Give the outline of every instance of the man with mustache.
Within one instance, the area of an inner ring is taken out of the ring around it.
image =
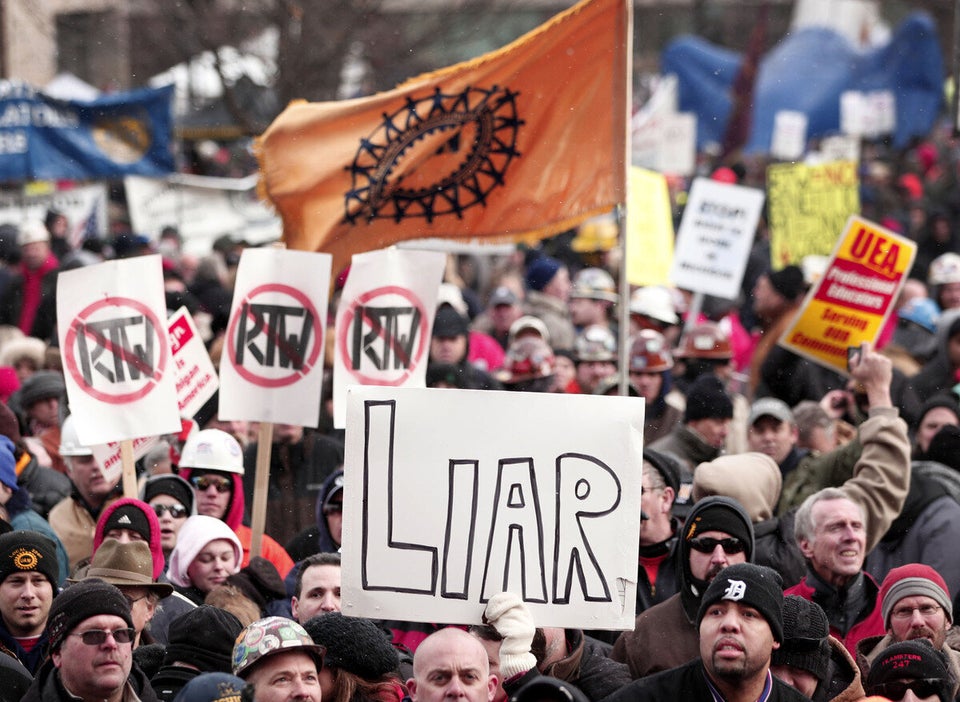
[[[631,676],[635,679],[684,664],[699,655],[697,616],[704,593],[712,580],[725,568],[734,564],[752,561],[754,550],[754,531],[749,516],[737,501],[724,496],[712,496],[695,503],[679,535],[679,557],[677,563],[679,592],[668,599],[644,611],[637,617],[634,630],[624,632],[616,641],[611,656],[613,660],[628,664]]]
[[[783,597],[780,578],[773,569],[743,562],[726,568],[711,582],[705,593],[698,613],[699,657],[683,665],[631,683],[608,698],[609,702],[641,702],[674,699],[697,702],[713,702],[717,700],[732,702],[763,700],[770,702],[782,700],[804,700],[809,699],[770,673],[771,653],[780,648],[783,638]]]
[[[886,634],[863,639],[858,643],[856,660],[865,678],[874,662],[881,657],[886,649],[897,643],[925,638],[935,649],[940,650],[944,655],[953,679],[952,697],[956,698],[960,685],[960,653],[947,644],[947,631],[951,628],[953,616],[952,601],[946,582],[936,570],[925,564],[911,563],[889,571],[881,586],[879,594],[880,607],[886,627]]]

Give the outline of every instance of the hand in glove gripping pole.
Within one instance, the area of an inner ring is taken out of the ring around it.
[[[536,628],[531,614],[519,596],[509,592],[502,592],[493,596],[488,602],[483,615],[483,621],[496,629],[503,639],[500,645],[500,668],[503,678],[507,679],[536,667],[536,658],[530,651]]]

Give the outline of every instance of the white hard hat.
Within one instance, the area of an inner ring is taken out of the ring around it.
[[[61,456],[93,456],[92,450],[80,442],[75,425],[74,417],[70,415],[64,421],[61,427],[61,436],[59,450]]]
[[[202,469],[207,469],[243,475],[244,470],[242,449],[236,439],[226,432],[216,429],[205,429],[188,436],[182,450],[179,464],[179,468]]]
[[[665,324],[674,325],[679,324],[679,318],[675,310],[674,300],[670,291],[660,286],[650,286],[637,289],[632,294],[630,300],[630,313],[641,315],[657,320]]]
[[[49,242],[50,238],[49,232],[43,222],[39,220],[29,220],[20,225],[17,243],[21,246],[38,242]]]
[[[943,285],[943,284],[960,282],[960,255],[949,251],[934,259],[929,268],[928,281],[929,285]]]

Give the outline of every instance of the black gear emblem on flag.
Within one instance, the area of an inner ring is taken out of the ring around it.
[[[346,168],[352,173],[352,189],[345,194],[345,222],[350,224],[377,219],[388,219],[398,222],[406,218],[424,218],[428,223],[443,215],[462,217],[466,208],[485,204],[490,192],[504,184],[504,176],[511,162],[521,156],[516,147],[518,130],[525,123],[517,117],[516,92],[496,86],[489,89],[470,87],[457,94],[445,94],[437,87],[431,95],[421,98],[408,97],[405,105],[392,114],[384,114],[382,124],[361,142],[353,163]],[[430,173],[443,173],[425,180],[418,176],[418,167],[403,162],[410,157],[430,164]],[[444,137],[438,147],[426,152],[421,149],[423,140],[439,135]],[[449,163],[438,163],[436,159],[447,159]]]

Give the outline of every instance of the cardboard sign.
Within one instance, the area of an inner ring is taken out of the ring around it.
[[[432,327],[446,259],[443,253],[390,248],[353,256],[349,275],[341,296],[336,321],[334,364],[334,426],[343,429],[346,421],[346,391],[348,384],[387,385],[397,387],[424,387]]]
[[[166,323],[166,310],[160,256],[146,256],[106,262],[61,273],[58,279],[57,304],[59,341],[63,359],[66,389],[81,444],[90,445],[180,431],[175,382]]]
[[[806,150],[806,138],[808,123],[807,115],[802,112],[786,110],[776,112],[774,119],[774,127],[771,142],[771,155],[781,160],[792,160],[800,158]]]
[[[220,369],[219,415],[221,419],[271,422],[316,427],[319,415],[331,258],[326,254],[269,248],[244,250],[239,265]]]
[[[764,199],[764,193],[759,190],[698,178],[693,183],[677,236],[676,251],[670,277],[677,287],[729,299],[737,298]]]
[[[640,398],[510,392],[353,386],[349,388],[345,460],[342,602],[344,615],[465,624],[480,622],[485,603],[499,591],[515,592],[525,600],[538,626],[627,629],[634,625],[639,529],[644,403]]]
[[[896,126],[896,99],[894,93],[888,90],[864,91],[845,91],[841,94],[840,105],[840,123],[843,134],[861,136],[870,139],[895,132]]]
[[[168,319],[168,330],[175,370],[178,405],[181,416],[192,418],[214,394],[219,386],[217,373],[191,315],[185,307],[181,307]]]
[[[674,229],[668,189],[665,177],[658,173],[631,166],[628,176],[629,203],[626,214],[626,233],[627,277],[630,284],[641,286],[666,284],[669,280],[669,273],[674,251]]]
[[[839,372],[847,374],[847,349],[865,341],[874,344],[900,292],[916,253],[916,243],[859,217],[851,217],[834,251],[825,273],[811,291],[796,318],[780,339],[781,345],[799,354]]]
[[[855,162],[835,162],[821,165],[793,164],[774,164],[767,168],[767,186],[769,197],[769,220],[771,235],[771,262],[775,270],[790,264],[799,264],[805,255],[829,255],[836,243],[837,232],[841,232],[849,216],[859,213],[859,181]]]

